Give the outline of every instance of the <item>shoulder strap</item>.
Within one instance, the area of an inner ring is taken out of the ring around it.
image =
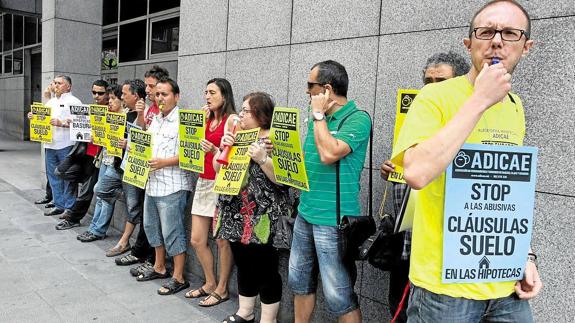
[[[338,125],[337,130],[339,131],[341,127],[347,118],[359,111],[365,112],[370,120],[371,127],[370,128],[369,156],[369,181],[368,204],[368,216],[372,216],[372,192],[373,194],[372,177],[373,169],[372,165],[373,151],[372,147],[373,141],[373,125],[371,119],[371,117],[367,111],[362,110],[358,110],[351,113],[344,117],[342,121]],[[339,228],[341,222],[340,197],[340,159],[335,163],[336,169],[336,223]]]

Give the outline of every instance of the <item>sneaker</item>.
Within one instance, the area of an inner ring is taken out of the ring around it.
[[[76,236],[77,240],[80,240],[85,237],[89,234],[91,233],[88,231],[86,231]]]
[[[78,238],[82,242],[91,242],[104,239],[104,236],[99,236],[94,234],[90,232],[87,232],[87,234]]]
[[[80,223],[78,222],[73,222],[68,220],[64,220],[60,222],[55,226],[56,231],[57,230],[67,230],[76,227],[80,226]]]
[[[147,261],[142,264],[138,266],[130,268],[130,274],[134,277],[136,277],[145,272],[151,270],[153,270],[153,265],[151,262]]]
[[[121,257],[115,259],[115,263],[120,266],[126,266],[135,264],[141,262],[140,258],[134,256],[130,254],[131,255],[128,255]]]

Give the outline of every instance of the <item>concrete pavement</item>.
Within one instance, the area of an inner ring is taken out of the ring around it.
[[[43,206],[34,206],[33,201],[43,196],[44,192],[41,188],[40,159],[40,144],[18,141],[0,137],[0,322],[183,322],[220,322],[226,315],[235,311],[237,303],[229,301],[217,307],[206,309],[199,307],[196,301],[185,299],[182,292],[175,296],[159,296],[156,292],[162,281],[138,282],[128,274],[128,267],[115,266],[112,258],[105,257],[104,253],[119,237],[119,232],[112,232],[112,238],[87,244],[76,241],[76,235],[85,230],[85,226],[65,231],[56,231],[54,227],[58,220],[54,217],[43,217]],[[192,279],[192,286],[199,286],[200,280]]]

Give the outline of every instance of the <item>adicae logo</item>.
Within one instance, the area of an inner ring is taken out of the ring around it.
[[[456,167],[461,168],[465,167],[470,161],[471,159],[465,152],[461,151],[455,156],[454,163]]]

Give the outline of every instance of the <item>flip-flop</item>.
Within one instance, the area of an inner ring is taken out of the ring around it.
[[[202,297],[209,296],[209,293],[206,292],[203,288],[204,287],[200,287],[200,288],[188,291],[185,295],[185,298],[198,298]],[[196,294],[194,297],[193,295],[197,292],[199,292],[199,294]]]
[[[154,270],[150,270],[143,273],[139,275],[136,279],[136,280],[140,282],[153,280],[158,279],[168,278],[170,277],[170,273],[166,270],[166,272],[162,274],[163,273],[159,273]]]
[[[205,298],[200,302],[198,304],[199,306],[206,307],[210,307],[221,304],[222,303],[228,300],[229,300],[229,296],[223,297],[222,297],[218,294],[216,292],[212,292]],[[217,301],[214,303],[208,304],[202,303],[205,302],[209,297],[215,298]]]

